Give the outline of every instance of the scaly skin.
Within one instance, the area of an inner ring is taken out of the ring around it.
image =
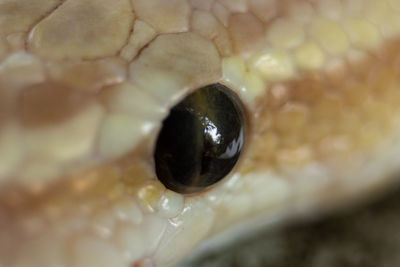
[[[0,266],[166,266],[177,262],[203,241],[237,225],[248,227],[248,220],[271,222],[322,211],[371,197],[396,183],[394,174],[399,171],[400,137],[400,94],[398,37],[400,33],[400,1],[394,0],[114,0],[0,0]],[[158,131],[170,108],[191,91],[217,81],[237,91],[246,106],[250,123],[245,152],[235,170],[222,182],[206,192],[194,195],[179,195],[167,189],[156,179],[152,154]]]

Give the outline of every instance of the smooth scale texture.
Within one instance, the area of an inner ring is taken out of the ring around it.
[[[358,200],[371,197],[398,182],[400,166],[400,0],[0,0],[0,266],[15,267],[170,266],[191,252],[203,242],[240,224],[246,232],[250,227],[247,220],[261,217],[264,223],[286,221],[294,215],[317,214],[342,205],[347,207]],[[225,84],[243,100],[251,126],[247,133],[245,151],[235,169],[214,187],[198,194],[178,194],[165,187],[157,177],[154,160],[157,137],[170,110],[194,90],[215,83]]]

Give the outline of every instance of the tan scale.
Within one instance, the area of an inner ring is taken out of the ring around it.
[[[0,265],[42,267],[65,266],[169,266],[179,261],[203,242],[220,236],[240,233],[253,226],[249,222],[280,222],[306,214],[315,214],[372,197],[397,183],[395,174],[399,173],[400,139],[400,38],[400,4],[398,0],[234,0],[117,0],[63,0],[0,0]],[[193,90],[219,81],[238,93],[246,108],[249,119],[249,134],[243,155],[236,169],[215,187],[195,195],[180,195],[165,188],[157,179],[154,168],[153,153],[157,135],[170,108]]]

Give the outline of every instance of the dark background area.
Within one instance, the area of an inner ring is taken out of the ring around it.
[[[268,267],[367,267],[400,267],[400,187],[383,197],[363,207],[345,211],[339,214],[331,215],[321,219],[289,225],[275,229],[264,230],[243,238],[224,247],[216,249],[198,257],[186,261],[178,266],[209,267],[225,266],[240,267],[255,267],[259,266]]]

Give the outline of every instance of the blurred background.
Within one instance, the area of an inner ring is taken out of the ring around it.
[[[396,267],[400,266],[400,188],[396,188],[386,195],[362,207],[358,207],[318,219],[313,219],[257,232],[230,243],[226,246],[214,249],[204,254],[193,257],[180,264],[179,267],[191,266],[196,267],[217,267],[221,266],[244,267],[294,267]]]

